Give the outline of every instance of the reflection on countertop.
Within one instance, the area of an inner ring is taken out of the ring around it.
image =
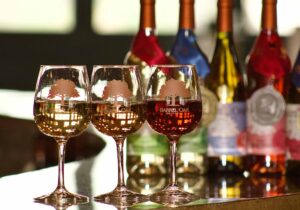
[[[76,141],[77,145],[66,150],[70,154],[76,150],[79,154],[88,142],[84,142],[86,138],[91,137],[93,142],[99,140],[99,144],[94,144],[93,149],[98,149],[93,155],[83,156],[84,159],[71,162],[65,165],[65,183],[67,188],[72,192],[76,192],[90,197],[90,203],[77,206],[71,206],[66,209],[71,210],[125,209],[93,201],[93,196],[111,191],[117,185],[117,159],[115,142],[109,137],[102,135],[92,127],[89,130],[89,134]],[[286,195],[296,193],[300,193],[300,182],[298,177],[287,176],[265,177],[228,175],[216,175],[208,174],[204,176],[190,177],[178,177],[178,184],[187,191],[198,195],[202,198],[187,205],[192,206],[228,202],[238,200],[248,200],[254,198],[272,197]],[[53,207],[33,202],[33,198],[48,193],[52,191],[56,185],[57,179],[57,167],[54,166],[38,170],[0,177],[0,196],[1,200],[0,209],[29,209],[34,210],[53,209]],[[144,194],[150,194],[158,191],[164,188],[168,182],[168,177],[150,177],[142,178],[130,177],[126,174],[128,188]],[[25,93],[24,105],[26,113],[19,119],[26,120],[18,125],[24,132],[20,136],[26,138],[37,131],[31,132],[32,125],[31,112],[31,102],[28,98],[33,97],[32,93]],[[1,120],[11,120],[9,124],[3,123],[2,129],[3,133],[1,141],[9,135],[4,133],[8,131],[12,140],[17,134],[13,132],[14,118],[19,114],[12,106],[10,110],[4,110],[0,103],[0,116],[4,112],[11,111]],[[34,142],[28,142],[28,151],[22,150],[16,144],[12,144],[11,148],[20,161],[26,161],[25,157],[31,159],[28,155],[32,148]],[[127,208],[130,209],[154,209],[163,207],[159,204],[147,202]],[[3,155],[7,150],[2,148],[0,149],[1,165],[8,164],[9,157]],[[13,100],[22,99],[24,93],[19,96],[6,91],[6,94]],[[38,159],[40,164],[44,161],[44,156],[37,156],[43,159]],[[5,94],[0,90],[0,97],[4,97]],[[42,141],[47,144],[48,139],[43,138]],[[46,148],[41,147],[39,151],[43,151]],[[52,165],[57,160],[52,160]],[[220,207],[216,205],[216,210]],[[56,209],[65,209],[61,208],[56,207]]]
[[[196,177],[178,177],[178,184],[186,190],[198,195],[202,198],[188,205],[199,205],[211,203],[229,202],[235,200],[242,200],[254,198],[276,196],[300,192],[300,183],[297,177],[287,177],[283,176],[277,177],[249,177],[229,175],[220,176],[208,175]],[[89,196],[91,200],[89,203],[82,205],[69,207],[70,210],[74,209],[83,210],[87,209],[91,210],[106,209],[117,209],[116,207],[96,202],[93,201],[92,196],[111,191],[116,186],[117,180],[117,165],[115,143],[109,137],[100,136],[105,140],[106,144],[105,148],[95,157],[66,164],[65,171],[66,177],[66,186],[70,191],[75,192]],[[49,206],[38,204],[33,202],[34,197],[50,192],[56,186],[57,166],[20,174],[2,177],[0,180],[0,196],[2,201],[0,207],[6,209],[49,209]],[[126,176],[128,187],[138,192],[149,194],[161,190],[168,182],[168,177],[136,178]],[[161,205],[149,202],[146,202],[127,209],[153,209],[161,207]]]

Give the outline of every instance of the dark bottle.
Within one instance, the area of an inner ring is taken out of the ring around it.
[[[209,170],[211,172],[235,172],[242,173],[244,170],[244,158],[246,153],[246,149],[245,145],[246,141],[246,105],[245,101],[246,97],[246,83],[245,74],[240,65],[234,43],[233,36],[233,27],[232,18],[233,0],[218,0],[218,6],[217,29],[217,37],[215,51],[211,63],[211,73],[205,78],[205,85],[218,97],[218,109],[217,114],[213,122],[208,127],[208,148]]]
[[[165,175],[167,172],[167,160],[169,149],[167,140],[162,136],[154,132],[149,126],[147,122],[145,122],[144,126],[137,132],[127,138],[127,154],[126,163],[128,174],[131,176],[140,176]],[[143,82],[146,91],[151,71],[149,65],[170,63],[171,61],[166,55],[160,46],[156,35],[155,24],[155,0],[140,0],[141,9],[140,12],[140,24],[138,32],[134,38],[130,50],[127,54],[124,63],[127,64],[132,64],[139,65],[141,69]]]
[[[288,93],[288,79],[291,68],[290,60],[286,52],[283,47],[281,40],[277,32],[277,23],[276,8],[277,0],[262,0],[263,5],[262,16],[261,31],[254,44],[247,59],[248,92],[247,135],[247,168],[251,173],[260,174],[284,174],[286,170],[285,163],[286,142],[285,125],[285,99]]]
[[[290,83],[290,87],[288,95],[288,100],[286,110],[287,117],[286,122],[287,147],[287,175],[293,175],[300,176],[300,50],[299,50],[297,58],[292,71]]]
[[[216,110],[217,101],[215,96],[208,90],[204,86],[203,80],[210,71],[209,63],[207,58],[198,45],[196,36],[194,32],[195,25],[194,10],[194,0],[180,0],[179,27],[173,47],[172,45],[171,56],[180,64],[192,64],[196,66],[199,83],[201,87],[203,106],[203,113],[201,123],[202,125],[189,134],[182,136],[178,144],[178,149],[179,159],[177,162],[177,172],[179,175],[195,175],[204,174],[207,169],[207,125],[213,117]]]

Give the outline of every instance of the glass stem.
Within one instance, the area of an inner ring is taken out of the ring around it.
[[[67,140],[63,139],[57,139],[58,149],[58,180],[57,189],[63,190],[65,189],[64,180],[64,172],[65,154],[65,148]]]
[[[122,187],[125,186],[124,177],[124,168],[123,155],[123,151],[124,137],[117,137],[115,138],[117,149],[118,166],[118,187]]]
[[[172,140],[170,140],[170,170],[171,175],[170,180],[170,184],[168,185],[173,186],[177,186],[176,171],[176,157],[177,143],[178,139]]]

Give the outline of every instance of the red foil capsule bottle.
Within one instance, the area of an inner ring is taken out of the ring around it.
[[[167,140],[162,136],[152,130],[149,126],[147,122],[145,122],[144,126],[134,134],[129,136],[127,139],[127,148],[126,165],[128,174],[133,177],[148,176],[162,176],[167,174],[167,160],[169,149]],[[171,59],[165,54],[158,41],[156,34],[155,11],[155,0],[140,0],[140,22],[139,29],[132,42],[130,51],[126,55],[124,63],[127,64],[134,64],[140,66],[145,91],[146,90],[151,71],[149,65],[166,64],[171,63]]]
[[[291,68],[291,62],[286,52],[283,47],[281,39],[277,31],[277,19],[276,8],[277,0],[262,0],[263,5],[262,10],[262,15],[261,30],[253,46],[247,59],[248,92],[247,111],[247,167],[250,172],[256,174],[285,174],[285,151],[286,147],[285,120],[285,100],[287,96],[289,87],[288,79]]]

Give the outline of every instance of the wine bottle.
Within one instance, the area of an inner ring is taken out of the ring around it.
[[[287,175],[300,175],[300,88],[300,49],[299,51],[293,69],[291,76],[289,93],[288,94],[288,103],[286,109],[286,113],[287,117],[286,122],[287,147]]]
[[[218,101],[218,108],[216,117],[208,127],[208,148],[209,170],[211,172],[225,172],[242,173],[244,170],[244,159],[246,152],[246,102],[246,80],[245,73],[240,65],[235,47],[233,37],[233,25],[232,20],[233,0],[219,0],[218,3],[217,28],[217,35],[216,44],[211,64],[211,73],[205,78],[205,85],[216,94]]]
[[[248,170],[254,174],[284,174],[286,170],[285,163],[285,149],[286,145],[285,122],[285,98],[288,92],[288,79],[291,68],[290,60],[286,52],[283,47],[282,43],[277,31],[277,21],[276,8],[277,0],[263,0],[261,30],[247,58],[248,93],[247,110],[247,165]]]
[[[127,151],[126,166],[129,176],[142,176],[163,175],[167,174],[167,160],[169,149],[167,140],[162,136],[154,132],[150,127],[146,121],[142,128],[136,133],[128,137],[127,142]],[[140,66],[142,74],[142,78],[145,89],[146,89],[151,72],[149,65],[160,64],[166,64],[171,62],[170,58],[168,58],[160,46],[156,35],[155,24],[155,0],[140,0],[141,9],[140,12],[140,24],[138,32],[133,40],[130,51],[126,55],[124,63],[127,64],[135,64]]]
[[[214,94],[207,90],[204,86],[203,80],[210,71],[209,63],[206,56],[198,45],[196,36],[194,32],[195,25],[194,10],[194,0],[180,0],[179,23],[179,27],[175,41],[172,46],[171,55],[179,64],[192,64],[196,66],[198,76],[199,84],[201,84],[202,99],[203,103],[202,125],[189,134],[182,136],[178,144],[178,149],[179,159],[177,162],[177,173],[180,175],[191,175],[204,174],[207,169],[207,124],[213,119],[216,108],[217,100]]]

